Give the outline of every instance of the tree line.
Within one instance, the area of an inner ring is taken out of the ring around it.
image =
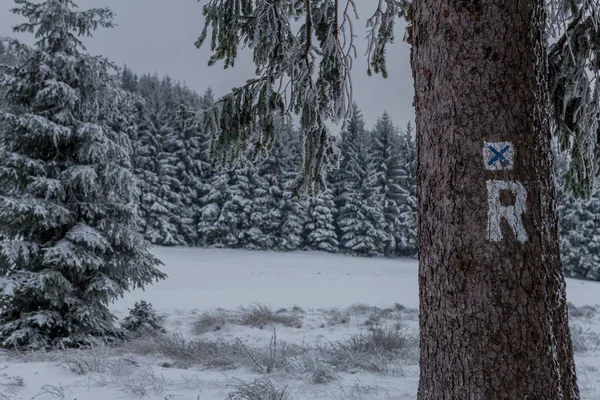
[[[120,74],[123,88],[139,97],[131,109],[131,136],[134,146],[132,165],[141,183],[140,208],[143,234],[152,244],[240,248],[260,250],[319,250],[369,256],[414,256],[416,252],[416,152],[411,125],[402,130],[398,129],[386,111],[371,130],[367,129],[357,105],[345,131],[340,133],[341,168],[330,173],[327,189],[317,199],[294,199],[290,193],[290,186],[295,178],[301,161],[301,145],[299,132],[291,121],[278,122],[274,128],[277,139],[268,154],[259,154],[253,163],[252,147],[232,170],[217,170],[211,163],[210,154],[211,138],[199,128],[187,128],[175,117],[180,105],[198,109],[208,108],[215,102],[210,88],[201,96],[180,83],[151,74],[137,75],[125,66]]]
[[[126,91],[134,95],[126,110],[126,129],[133,143],[132,167],[140,182],[139,207],[141,232],[147,240],[156,245],[243,248],[258,250],[319,250],[365,256],[416,256],[416,156],[412,128],[398,129],[385,111],[372,129],[367,129],[357,106],[340,137],[341,167],[329,174],[328,189],[315,199],[304,200],[291,198],[289,189],[297,173],[302,150],[299,132],[292,122],[277,124],[275,145],[267,156],[251,163],[249,153],[234,170],[218,171],[212,164],[210,155],[211,137],[200,128],[188,129],[175,117],[181,104],[197,109],[209,108],[216,101],[210,88],[200,95],[183,84],[155,74],[138,75],[125,66],[119,73],[120,86]],[[558,207],[561,256],[566,276],[582,279],[600,280],[600,192],[585,200],[575,198],[558,185]],[[10,47],[0,43],[0,62],[15,63],[17,59]],[[565,161],[557,163],[557,181],[561,182]]]

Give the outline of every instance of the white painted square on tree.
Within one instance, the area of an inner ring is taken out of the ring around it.
[[[515,150],[513,144],[510,142],[484,142],[483,149],[483,157],[485,168],[489,170],[511,170],[513,167]]]

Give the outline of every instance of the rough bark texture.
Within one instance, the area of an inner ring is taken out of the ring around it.
[[[559,256],[548,107],[547,74],[544,0],[414,0],[412,61],[415,84],[416,121],[419,162],[418,172],[419,228],[421,363],[419,400],[504,399],[550,400],[579,398],[566,310],[565,287]],[[485,142],[511,142],[514,149],[514,159],[509,170],[499,157],[493,164],[505,169],[489,170],[483,152]],[[501,207],[513,206],[513,216],[502,217],[497,204],[489,199],[488,187],[498,189]],[[518,210],[519,184],[527,192],[523,215]],[[499,223],[501,238],[491,233],[494,223]],[[518,235],[517,223],[521,223],[525,231]]]

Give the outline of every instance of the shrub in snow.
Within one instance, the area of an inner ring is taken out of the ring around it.
[[[339,378],[331,366],[324,363],[319,356],[319,354],[313,351],[307,350],[298,355],[291,360],[290,359],[289,368],[290,372],[302,375],[308,383],[315,385],[329,384]]]
[[[193,327],[193,332],[198,335],[213,331],[218,331],[228,322],[228,318],[227,314],[223,311],[217,311],[213,312],[205,312],[194,322]]]
[[[268,325],[280,324],[289,327],[293,327],[300,328],[302,325],[302,318],[294,312],[290,313],[284,311],[276,312],[272,310],[269,306],[259,303],[257,303],[246,309],[241,309],[239,318],[237,322],[238,324],[246,326],[251,326],[262,329]]]
[[[236,340],[236,345],[242,354],[245,354],[251,370],[258,373],[267,374],[273,373],[277,370],[286,370],[290,365],[291,358],[295,357],[303,353],[305,350],[298,346],[290,346],[286,343],[278,342],[275,328],[274,327],[270,343],[267,349],[253,348],[248,346],[238,338]]]
[[[260,378],[250,383],[239,381],[239,384],[235,385],[235,391],[229,394],[227,400],[291,400],[291,395],[287,387],[277,388],[272,381],[266,378]]]
[[[0,92],[7,101],[0,106],[0,225],[0,274],[11,292],[0,310],[0,346],[15,347],[77,346],[89,342],[90,337],[116,334],[113,316],[108,307],[111,302],[133,288],[141,287],[166,276],[156,268],[161,263],[149,253],[147,244],[139,233],[136,201],[138,194],[135,177],[130,168],[131,145],[126,130],[131,128],[121,110],[126,109],[130,97],[118,87],[113,65],[103,58],[86,54],[77,35],[89,35],[97,26],[110,27],[113,13],[107,9],[77,10],[72,0],[48,0],[40,2],[20,0],[13,12],[28,18],[28,22],[16,27],[16,32],[34,32],[37,40],[34,47],[10,40],[20,60],[17,66],[2,66],[0,70]]]
[[[324,362],[339,371],[354,371],[359,370],[384,373],[393,371],[396,364],[410,362],[416,362],[418,350],[418,338],[407,335],[404,331],[390,327],[388,328],[375,328],[366,334],[360,334],[342,342],[333,343],[320,348]]]
[[[567,302],[568,314],[570,319],[573,318],[580,318],[591,319],[600,312],[599,308],[595,306],[586,305],[584,306],[578,307],[571,302]]]
[[[577,354],[585,353],[591,351],[597,351],[600,347],[600,335],[590,330],[589,328],[584,330],[581,325],[571,325],[570,328],[572,340],[573,351]]]
[[[151,333],[153,334],[166,332],[163,326],[164,317],[158,316],[150,303],[143,300],[135,303],[134,308],[130,310],[129,316],[124,319],[121,325],[124,330],[133,335],[138,335]]]
[[[168,365],[184,369],[200,366],[204,368],[228,369],[237,368],[238,363],[246,362],[246,355],[241,353],[237,345],[233,345],[221,340],[216,341],[200,340],[188,340],[184,338],[178,333],[172,336],[162,335],[142,338],[128,343],[127,351],[142,355],[157,354],[170,360]]]

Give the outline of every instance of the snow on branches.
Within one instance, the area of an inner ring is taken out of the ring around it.
[[[246,47],[253,52],[257,75],[243,86],[232,90],[212,107],[198,112],[182,109],[179,116],[189,123],[202,124],[213,136],[212,155],[219,166],[233,166],[251,144],[255,156],[263,154],[271,148],[274,137],[274,120],[285,114],[299,115],[303,134],[303,169],[294,186],[294,194],[317,193],[324,188],[326,171],[338,166],[339,150],[327,127],[328,122],[346,121],[351,114],[352,88],[350,72],[355,55],[353,21],[357,16],[355,0],[211,0],[204,6],[205,26],[196,44],[200,48],[208,39],[213,52],[208,65],[223,61],[225,68],[233,67],[240,47]],[[548,32],[557,39],[549,47],[549,87],[554,130],[563,151],[569,154],[571,161],[567,176],[570,189],[578,196],[588,195],[594,189],[594,180],[600,173],[600,150],[598,130],[600,117],[600,87],[597,79],[600,68],[600,15],[597,0],[545,0]],[[411,0],[377,0],[375,12],[367,20],[367,72],[387,75],[386,60],[386,45],[394,40],[394,24],[397,17],[411,20]]]
[[[555,134],[558,139],[559,149],[568,155],[570,162],[566,174],[566,184],[576,197],[589,196],[595,189],[595,180],[600,174],[600,82],[598,81],[600,69],[600,7],[597,0],[549,0],[547,4],[548,8],[548,29],[551,35],[559,40],[549,46],[549,86]]]
[[[352,85],[350,73],[355,53],[353,19],[358,18],[355,0],[325,0],[211,0],[204,7],[205,26],[195,45],[200,48],[210,37],[210,47],[213,53],[209,60],[209,66],[222,60],[225,68],[233,66],[240,47],[246,47],[252,50],[257,75],[241,87],[235,88],[210,108],[195,112],[182,108],[179,117],[191,124],[201,124],[213,137],[211,154],[219,166],[234,166],[250,144],[255,156],[263,155],[273,147],[276,120],[292,113],[299,116],[303,137],[302,171],[292,187],[294,195],[316,194],[325,189],[326,172],[339,164],[339,151],[335,139],[328,130],[327,123],[345,121],[350,117],[352,109]],[[380,0],[376,12],[368,21],[368,37],[369,71],[386,75],[385,60],[385,45],[393,40],[394,17],[406,16],[407,0]]]

